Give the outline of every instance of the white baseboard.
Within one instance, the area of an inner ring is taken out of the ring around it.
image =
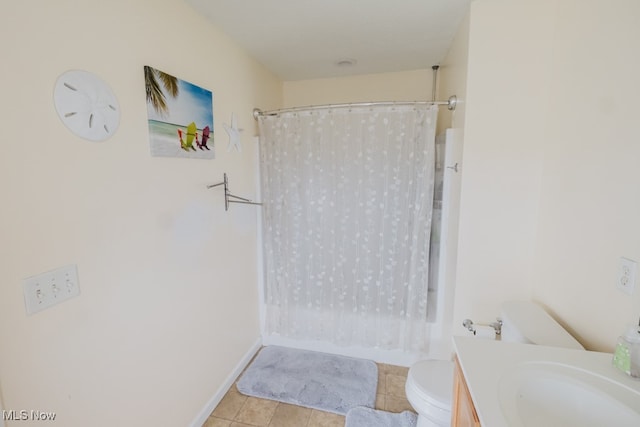
[[[201,427],[205,422],[212,412],[217,406],[228,391],[233,385],[235,381],[262,346],[262,340],[260,337],[245,354],[233,370],[227,377],[225,381],[216,392],[209,400],[204,407],[190,425],[190,427]]]

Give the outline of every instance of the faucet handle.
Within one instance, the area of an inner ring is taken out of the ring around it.
[[[498,318],[497,318],[495,322],[491,323],[490,326],[494,328],[496,332],[497,335],[501,335],[501,332],[503,323],[502,319]]]

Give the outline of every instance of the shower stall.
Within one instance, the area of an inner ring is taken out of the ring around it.
[[[260,178],[261,182],[263,277],[261,313],[264,343],[289,346],[376,359],[384,362],[408,365],[421,357],[448,357],[447,347],[450,340],[452,289],[447,285],[449,226],[447,219],[450,210],[448,176],[458,172],[458,164],[451,159],[450,134],[434,137],[439,102],[336,105],[257,114],[260,131]]]

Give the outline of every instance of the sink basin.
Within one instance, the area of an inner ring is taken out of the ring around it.
[[[555,362],[525,362],[517,365],[504,372],[498,383],[498,397],[500,408],[509,426],[520,427],[600,427],[604,426],[631,427],[640,427],[640,392],[607,377],[579,368]]]

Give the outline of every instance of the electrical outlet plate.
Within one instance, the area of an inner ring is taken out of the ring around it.
[[[75,264],[56,269],[51,271],[27,278],[23,280],[23,289],[24,293],[26,310],[29,315],[33,314],[79,295],[80,295],[77,268]]]
[[[637,264],[638,263],[634,261],[627,258],[621,257],[619,267],[617,282],[616,281],[617,288],[626,293],[632,295],[634,291],[636,279]]]

